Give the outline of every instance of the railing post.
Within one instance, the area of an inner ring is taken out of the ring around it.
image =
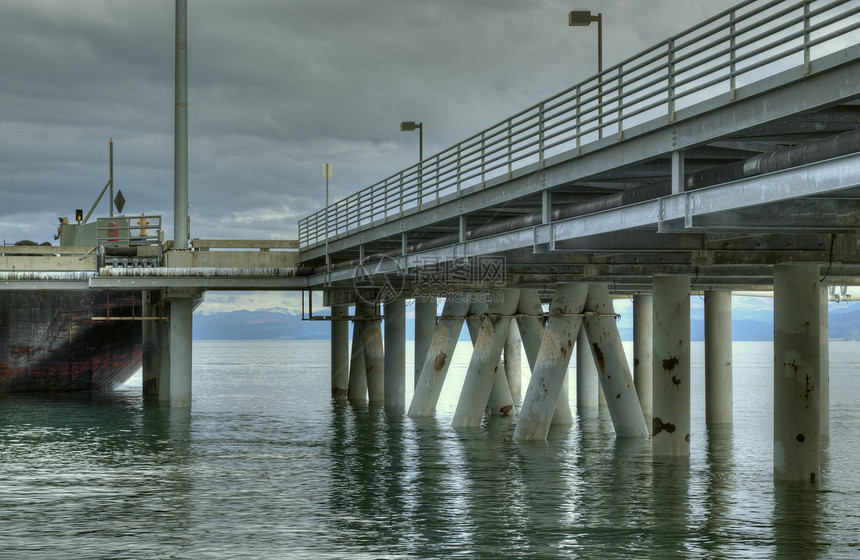
[[[485,170],[486,172],[485,163],[485,140],[486,132],[482,132],[481,137],[481,187],[484,188],[485,186]]]
[[[403,185],[404,185],[403,181],[404,171],[400,171],[400,194],[399,199],[400,199],[399,203],[400,207],[400,217],[403,217],[404,209],[404,190]]]
[[[736,79],[736,35],[736,11],[732,10],[730,13],[729,27],[730,35],[730,80],[731,100],[737,100]]]
[[[420,212],[423,196],[423,186],[422,182],[423,176],[423,161],[419,161],[417,171],[417,181],[418,203],[418,209]]]
[[[544,113],[545,103],[541,102],[539,106],[538,120],[539,134],[539,154],[540,168],[543,168],[545,164],[544,143],[544,129],[545,125],[544,118]]]
[[[436,197],[436,202],[438,205],[440,196],[439,195],[440,187],[439,189],[440,182],[439,184],[440,170],[440,155],[438,152],[436,156],[435,169],[435,177],[434,188]]]
[[[668,78],[668,117],[669,122],[675,122],[675,91],[674,87],[675,81],[675,73],[674,62],[675,56],[674,39],[669,39],[667,43],[669,49],[668,54],[668,62],[667,66]]]
[[[576,143],[577,153],[581,155],[581,116],[582,112],[581,99],[581,86],[577,84],[576,95],[576,103],[575,107],[576,115]]]
[[[456,182],[457,196],[459,199],[461,192],[461,174],[462,170],[461,149],[462,143],[457,143],[456,176],[457,177]]]
[[[507,144],[508,166],[508,178],[511,179],[512,177],[512,118],[508,118],[507,135]]]
[[[803,74],[807,75],[811,73],[811,57],[809,44],[810,42],[810,27],[811,23],[810,19],[810,0],[804,0],[803,4],[804,16],[803,24],[804,26],[804,66],[805,70]]]
[[[623,74],[622,67],[623,66],[619,65],[618,70],[618,117],[618,136],[619,140],[623,138]]]

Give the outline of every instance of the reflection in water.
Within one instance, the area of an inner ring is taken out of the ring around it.
[[[823,493],[804,484],[778,483],[774,489],[773,523],[777,558],[797,558],[812,559],[825,557],[830,545],[823,537],[825,516],[822,505]]]
[[[575,415],[573,426],[553,426],[547,442],[513,442],[511,421],[489,416],[481,428],[456,431],[450,426],[456,399],[441,402],[436,418],[412,419],[379,408],[330,398],[326,362],[328,343],[196,343],[193,410],[178,411],[141,398],[137,387],[111,395],[0,395],[0,557],[16,559],[77,557],[168,558],[613,558],[847,558],[860,556],[860,474],[856,468],[860,415],[860,362],[851,370],[834,372],[832,437],[828,453],[822,454],[823,483],[818,491],[773,484],[767,387],[771,385],[770,358],[737,377],[736,395],[735,424],[731,428],[705,427],[702,411],[694,407],[690,458],[652,461],[650,439],[615,439],[609,414]],[[257,364],[250,370],[239,355],[254,355]],[[751,361],[736,346],[737,364]]]

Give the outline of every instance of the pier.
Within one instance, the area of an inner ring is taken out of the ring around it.
[[[327,311],[315,318],[331,320],[331,388],[333,397],[380,403],[386,410],[418,418],[433,415],[462,330],[468,327],[473,351],[452,423],[456,429],[479,429],[485,414],[513,417],[516,441],[544,441],[553,425],[571,424],[568,385],[577,385],[577,408],[596,408],[603,399],[618,438],[651,438],[654,457],[682,458],[690,454],[691,426],[690,296],[705,298],[706,422],[732,424],[731,300],[733,291],[770,293],[774,299],[774,479],[814,483],[820,480],[819,452],[828,434],[827,300],[831,288],[859,284],[860,268],[860,24],[854,23],[860,7],[850,2],[747,1],[563,91],[300,220],[298,240],[217,240],[192,238],[188,225],[184,2],[177,1],[176,186],[174,240],[164,240],[159,225],[144,227],[130,218],[113,228],[126,232],[122,242],[75,247],[4,247],[0,262],[0,290],[68,289],[134,293],[140,296],[142,315],[103,319],[143,323],[143,390],[179,409],[191,406],[191,318],[194,305],[211,290],[279,290],[321,294]],[[634,335],[632,360],[624,353],[613,299],[633,297]],[[406,300],[415,301],[415,367],[409,379],[405,359]],[[531,372],[528,387],[520,387],[523,354]],[[407,383],[415,387],[412,401],[406,403]],[[573,358],[578,378],[566,377]]]

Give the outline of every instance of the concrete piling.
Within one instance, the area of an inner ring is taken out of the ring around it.
[[[733,421],[732,356],[732,295],[730,290],[709,290],[705,296],[705,376],[706,422],[710,424],[727,424]]]
[[[427,417],[433,415],[443,386],[465,317],[469,310],[469,303],[448,297],[443,307],[442,316],[438,319],[427,355],[422,366],[418,382],[408,412],[409,417]]]
[[[157,307],[155,303],[156,293],[151,291],[142,291],[142,311],[144,319],[141,326],[142,330],[142,391],[144,395],[156,395],[158,391],[157,379],[158,359],[157,322],[153,319],[157,314]]]
[[[348,315],[349,307],[345,305],[333,305],[332,309],[331,332],[331,388],[333,396],[342,396],[348,394],[349,382],[349,326],[348,321],[344,319]]]
[[[367,399],[367,378],[364,354],[364,324],[361,318],[371,312],[368,305],[361,303],[357,303],[355,307],[355,316],[358,318],[353,321],[353,337],[351,349],[348,390],[348,399],[354,401],[363,401]]]
[[[191,297],[172,297],[171,302],[170,329],[170,407],[175,408],[189,408],[191,404],[192,382],[192,307],[193,303]]]
[[[158,398],[160,403],[169,404],[170,400],[170,324],[171,308],[170,301],[165,298],[162,292],[161,297],[161,316],[166,318],[157,322],[156,331],[158,342],[158,359],[157,376]]]
[[[488,401],[487,407],[491,415],[506,417],[512,417],[514,414],[514,399],[512,395],[504,362],[504,360],[500,360],[495,375],[495,380],[492,386]],[[508,328],[514,323],[510,322]]]
[[[406,321],[405,314],[405,299],[396,299],[385,304],[384,309],[385,328],[384,335],[384,401],[387,410],[405,408],[405,391],[406,387],[405,354]]]
[[[652,353],[653,339],[652,335],[653,331],[652,321],[653,317],[653,296],[649,293],[641,293],[633,295],[633,371],[634,383],[646,423],[652,418],[653,400],[653,362]]]
[[[652,451],[655,456],[689,456],[690,449],[690,281],[688,276],[655,276],[653,282],[653,405],[651,432],[653,439]]]
[[[618,331],[613,303],[606,284],[589,284],[586,303],[584,325],[591,347],[594,363],[597,369],[599,381],[606,401],[616,434],[620,437],[642,437],[647,435],[648,431],[634,385],[634,381],[624,352],[620,335]]]
[[[417,386],[423,364],[429,350],[432,340],[436,325],[437,302],[435,297],[422,299],[418,297],[415,301],[415,328],[413,386]]]
[[[521,347],[525,351],[530,370],[533,375],[542,342],[545,329],[543,315],[543,308],[536,290],[520,290],[520,300],[517,310],[517,324],[521,339]],[[567,389],[567,385],[564,385],[563,390],[559,392],[558,400],[553,416],[552,423],[563,424],[570,424],[572,420]]]
[[[551,306],[549,316],[538,355],[532,371],[532,376],[526,393],[514,436],[515,440],[545,440],[553,418],[578,332],[582,323],[581,313],[588,293],[588,284],[558,284]],[[524,342],[526,333],[522,330]]]
[[[522,362],[522,347],[520,335],[516,320],[512,319],[508,329],[508,333],[504,348],[504,367],[509,387],[514,403],[520,403],[522,396],[522,370],[521,366]]]
[[[828,290],[826,286],[822,285],[820,289],[821,296],[820,315],[820,355],[819,400],[820,418],[819,433],[822,440],[828,440],[830,434],[829,407],[830,397],[829,348],[829,309]]]
[[[581,327],[577,337],[576,346],[576,370],[577,374],[576,381],[576,404],[578,413],[592,415],[596,414],[598,410],[598,375],[585,328]]]
[[[489,400],[490,393],[497,374],[503,347],[507,337],[507,328],[510,322],[510,318],[516,311],[519,299],[519,290],[504,289],[490,295],[499,295],[500,297],[491,301],[487,307],[487,311],[480,318],[480,328],[476,338],[473,352],[452,422],[455,427],[475,427],[480,425]]]
[[[382,328],[380,318],[364,320],[363,336],[364,342],[364,355],[368,394],[368,401],[372,403],[384,403],[385,399],[385,357]],[[371,307],[370,313],[377,313]]]
[[[820,480],[820,395],[821,341],[819,267],[814,264],[781,264],[774,267],[774,480],[817,484]]]

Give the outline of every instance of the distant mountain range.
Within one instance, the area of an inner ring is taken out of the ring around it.
[[[193,335],[196,340],[328,340],[330,335],[330,323],[326,321],[303,321],[299,313],[282,310],[272,311],[237,311],[221,313],[194,314]],[[747,311],[735,309],[733,313],[732,332],[734,341],[768,341],[773,339],[773,329],[772,314],[765,311]],[[860,340],[860,302],[832,305],[829,315],[829,337],[836,340]],[[703,309],[699,307],[691,310],[691,339],[695,341],[704,340],[704,324]],[[619,322],[619,330],[623,340],[632,340],[632,323],[630,317],[623,317]],[[407,319],[407,339],[413,339],[413,322]],[[465,327],[460,336],[461,340],[469,340]]]

